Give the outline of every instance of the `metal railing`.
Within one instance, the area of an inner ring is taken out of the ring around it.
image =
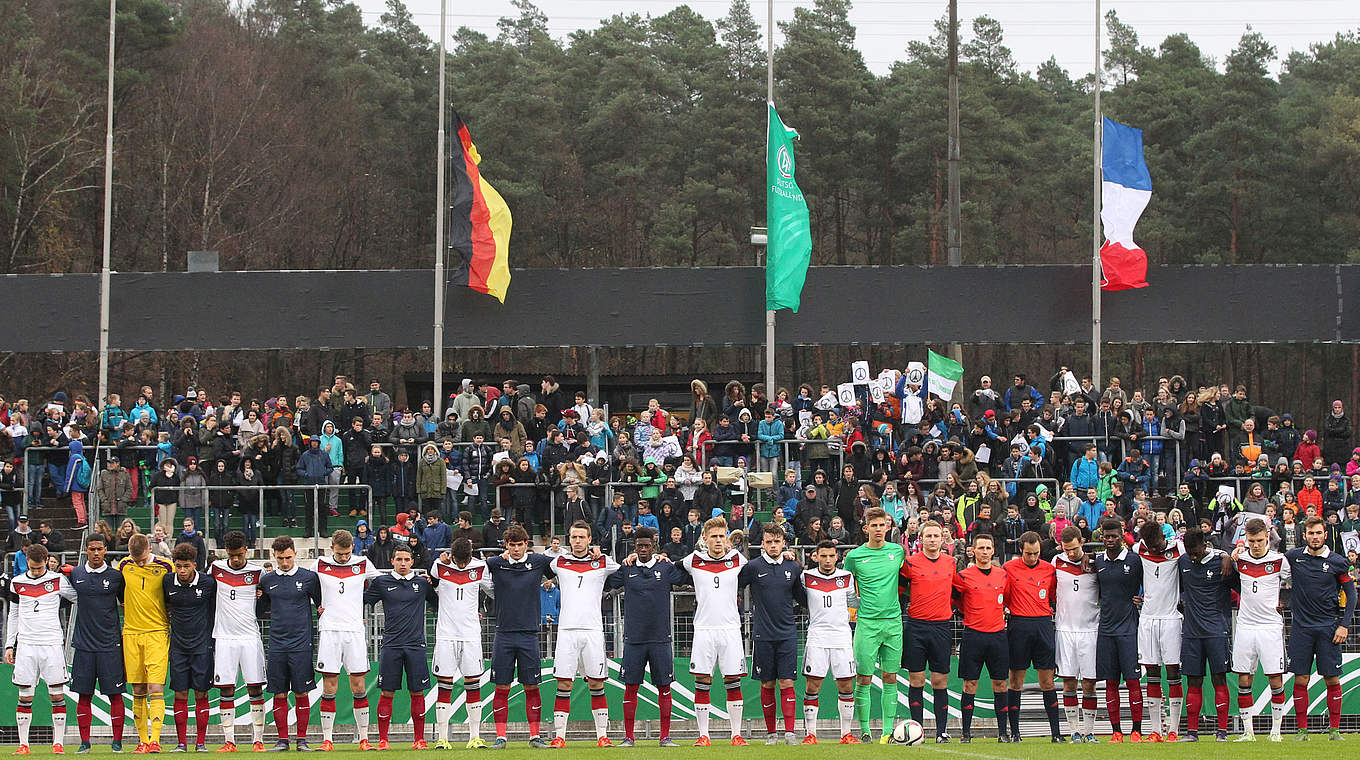
[[[243,491],[256,491],[259,513],[257,526],[260,531],[265,528],[265,504],[264,493],[272,491],[294,491],[311,492],[312,523],[312,540],[314,553],[320,551],[320,513],[322,492],[348,490],[353,491],[362,490],[366,495],[369,511],[373,508],[372,486],[367,484],[313,484],[275,485],[254,484],[250,485],[158,486],[149,489],[155,506],[155,493],[161,491],[181,492],[192,491],[229,491],[235,493]],[[205,525],[205,538],[210,536]],[[211,509],[210,500],[205,499]]]

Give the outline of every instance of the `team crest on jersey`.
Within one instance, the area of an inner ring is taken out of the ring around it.
[[[1265,567],[1265,572],[1270,573],[1274,571],[1274,568],[1273,563],[1267,563]]]
[[[1047,598],[1047,589],[1040,589],[1039,592],[1038,597],[1042,600]]]
[[[418,592],[420,591],[419,584],[413,581],[412,586],[412,587],[414,591]]]
[[[662,576],[661,572],[657,569],[654,573],[655,579],[660,580]]]
[[[725,567],[731,569],[734,565],[734,561],[732,560],[727,560],[724,564]]]
[[[352,573],[356,575],[361,574],[362,570],[361,566],[357,564],[351,566],[352,568]]]
[[[247,584],[251,584],[255,582],[254,577],[252,573],[247,573],[244,577],[244,582]]]
[[[845,578],[836,578],[836,584],[838,588],[843,588],[845,585]]]
[[[1122,567],[1124,574],[1130,574],[1131,570],[1129,566],[1127,565],[1123,565]]]
[[[203,594],[203,592],[202,588],[195,588],[196,596],[197,597],[201,598]]]
[[[49,592],[54,590],[54,583],[50,581],[44,583],[44,590]]]
[[[298,591],[302,591],[304,586],[304,585],[302,581],[297,581],[296,584],[296,588]]]
[[[106,590],[110,588],[110,582],[108,579],[104,579],[106,580],[103,580],[103,586]]]
[[[785,573],[786,579],[791,579],[791,571],[786,570]]]
[[[473,581],[478,580],[478,571],[473,570],[469,572],[469,579]]]
[[[590,567],[593,569],[599,569],[601,563],[597,560],[590,562]]]

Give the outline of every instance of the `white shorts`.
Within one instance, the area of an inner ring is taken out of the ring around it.
[[[1255,674],[1258,664],[1266,675],[1283,674],[1286,668],[1284,636],[1282,629],[1244,628],[1239,627],[1235,632],[1232,648],[1232,671],[1238,673]]]
[[[342,668],[351,675],[359,675],[367,673],[370,668],[365,636],[362,632],[322,630],[319,635],[316,664],[316,669],[323,674],[338,675]]]
[[[727,630],[695,629],[690,664],[690,674],[705,675],[713,675],[715,668],[724,676],[746,676],[746,661],[743,641],[739,630]]]
[[[16,647],[12,682],[16,685],[27,686],[36,686],[39,680],[45,681],[49,688],[65,684],[68,680],[64,649],[61,645],[25,645]]]
[[[852,648],[831,648],[810,646],[805,648],[804,659],[804,676],[812,678],[825,678],[829,673],[832,678],[837,680],[849,678],[855,675],[855,662]]]
[[[220,639],[215,641],[214,662],[214,686],[235,686],[238,672],[240,673],[246,684],[264,684],[266,680],[265,673],[265,658],[263,645],[261,639]]]
[[[1096,649],[1097,631],[1064,631],[1058,630],[1056,634],[1056,674],[1063,678],[1096,679]]]
[[[1138,642],[1139,664],[1148,665],[1177,665],[1181,664],[1182,618],[1166,618],[1162,619],[1144,618],[1139,621]]]
[[[604,636],[603,631],[593,630],[559,630],[554,655],[554,676],[559,679],[573,679],[578,676],[593,679],[604,679],[608,673],[605,655]]]
[[[436,678],[456,680],[462,678],[471,681],[478,680],[486,670],[479,641],[459,641],[444,639],[437,639],[433,650],[433,672]]]

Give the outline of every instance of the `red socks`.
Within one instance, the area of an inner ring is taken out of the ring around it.
[[[795,688],[793,686],[781,688],[781,697],[782,713],[784,720],[784,729],[786,733],[790,733],[794,732],[796,710],[797,704]]]
[[[775,692],[774,687],[762,684],[760,691],[762,711],[765,722],[767,735],[775,733],[776,729]]]
[[[1169,685],[1169,698],[1174,699],[1179,699],[1183,697],[1183,689],[1181,680],[1178,679]]]
[[[1113,733],[1122,733],[1121,726],[1120,710],[1121,702],[1119,690],[1119,682],[1116,680],[1108,680],[1106,683],[1106,696],[1108,717]]]
[[[210,720],[210,709],[208,697],[196,697],[195,710],[196,738],[196,744],[202,745],[206,744],[206,739],[208,727]]]
[[[1219,730],[1227,730],[1229,723],[1229,691],[1226,683],[1221,685],[1214,685],[1215,705],[1217,720],[1217,725]]]
[[[414,740],[419,741],[424,740],[424,730],[426,709],[425,702],[425,696],[422,690],[413,690],[409,692],[410,696],[410,712],[413,724]]]
[[[635,684],[626,684],[623,704],[623,709],[625,733],[626,738],[631,740],[635,738],[634,735],[635,721],[638,698],[639,685]]]
[[[187,698],[180,698],[176,697],[173,701],[173,716],[175,724],[177,737],[179,744],[186,744],[187,740],[187,725],[188,717]]]
[[[535,737],[540,736],[541,730],[541,696],[539,688],[525,689],[526,711],[526,716],[529,727],[529,732],[531,737]]]
[[[125,706],[122,694],[114,696],[111,700],[110,706],[113,740],[121,742],[122,738],[125,720]]]
[[[1296,680],[1294,690],[1294,698],[1296,718],[1298,729],[1306,732],[1308,723],[1308,700],[1307,687],[1306,683]]]
[[[1202,710],[1203,702],[1202,686],[1191,685],[1188,690],[1188,694],[1186,703],[1187,719],[1187,726],[1189,731],[1198,731],[1200,715]]]
[[[385,741],[388,739],[392,714],[392,707],[393,701],[391,696],[385,694],[380,696],[377,711],[379,734],[379,741]]]
[[[1140,680],[1134,679],[1124,681],[1129,693],[1130,713],[1134,731],[1140,731],[1143,718],[1143,698],[1141,684]]]
[[[1329,727],[1332,729],[1339,729],[1342,703],[1342,691],[1340,683],[1327,684],[1327,700],[1329,719]]]
[[[507,734],[508,710],[508,687],[496,687],[493,693],[492,709],[497,738],[505,738]]]
[[[658,687],[659,697],[660,727],[660,738],[669,738],[672,713],[672,700],[671,687],[668,685],[663,687]]]
[[[82,743],[89,742],[91,729],[92,717],[91,695],[79,695],[76,711],[80,738]],[[120,700],[120,696],[112,696],[111,702]]]
[[[273,702],[273,715],[279,739],[285,741],[289,739],[288,703],[286,694],[274,695]]]

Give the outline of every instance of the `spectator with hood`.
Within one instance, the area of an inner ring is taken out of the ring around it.
[[[1339,464],[1344,465],[1349,459],[1354,446],[1352,442],[1352,426],[1344,411],[1343,401],[1334,400],[1331,405],[1330,413],[1323,423],[1321,451],[1324,460],[1328,465]]]

